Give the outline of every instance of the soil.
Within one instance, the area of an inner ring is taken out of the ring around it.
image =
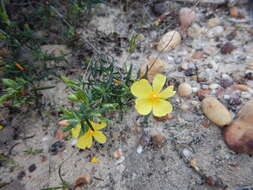
[[[248,5],[237,5],[239,9],[245,14],[245,18],[234,18],[229,15],[229,8],[225,5],[198,5],[195,9],[197,16],[196,24],[201,33],[195,37],[190,37],[180,28],[177,13],[182,6],[191,6],[192,4],[165,0],[164,5],[170,13],[158,27],[154,22],[158,19],[157,12],[153,12],[153,1],[149,5],[139,2],[134,2],[124,7],[118,4],[102,5],[96,8],[88,27],[78,28],[82,40],[102,44],[95,46],[97,51],[115,57],[118,67],[128,67],[132,64],[136,74],[142,64],[147,62],[149,56],[158,57],[166,62],[166,68],[163,72],[175,86],[183,82],[189,83],[194,89],[192,94],[188,97],[181,97],[177,94],[169,100],[174,106],[172,117],[165,121],[160,121],[150,116],[146,127],[140,128],[143,118],[139,116],[133,107],[124,114],[124,119],[120,120],[117,113],[112,115],[112,121],[104,131],[109,141],[104,145],[96,144],[92,148],[81,151],[74,147],[72,140],[57,140],[54,135],[60,127],[56,125],[60,118],[58,110],[59,106],[71,106],[67,98],[69,92],[64,83],[54,80],[42,81],[43,84],[56,85],[56,88],[43,91],[42,103],[44,109],[37,111],[28,109],[21,113],[16,113],[11,122],[4,130],[0,131],[0,155],[8,155],[8,160],[0,160],[0,190],[22,189],[31,190],[60,186],[64,181],[72,185],[81,174],[89,174],[92,179],[92,183],[81,188],[92,190],[204,190],[218,189],[237,190],[243,187],[253,187],[253,158],[249,155],[236,153],[227,147],[222,136],[222,128],[215,125],[204,116],[200,107],[201,96],[196,92],[201,90],[219,98],[222,103],[232,112],[234,119],[244,102],[252,98],[252,93],[232,90],[227,83],[238,84],[244,84],[253,89],[252,75],[253,71],[246,68],[248,64],[253,62],[253,46],[252,25],[246,11]],[[180,31],[183,37],[182,43],[170,52],[158,53],[155,49],[156,44],[164,33],[174,29]],[[59,74],[64,74],[75,79],[82,71],[82,66],[74,64],[65,66],[65,70],[58,70]],[[144,37],[138,44],[136,51],[131,55],[127,52],[128,40],[134,34],[140,34]],[[223,30],[219,35],[207,25],[208,19],[217,17]],[[87,55],[92,48],[87,44],[82,44],[85,49],[73,51],[70,60],[74,62],[76,56]],[[163,135],[167,141],[161,146],[157,147],[150,137],[156,135]],[[229,41],[235,48],[224,54],[220,48]],[[114,156],[114,152],[120,149],[124,152],[118,161]],[[6,133],[2,132],[8,128],[15,128],[14,133],[11,129],[8,137],[2,142],[3,137],[7,137]],[[201,51],[205,55],[195,58],[191,58],[196,51]],[[94,155],[100,160],[97,164],[89,161]],[[211,84],[218,84],[219,88],[213,90],[209,89]],[[189,161],[188,156],[195,161],[195,170]],[[182,62],[187,62],[185,69]],[[51,63],[62,65],[67,63]],[[232,103],[235,98],[237,103]],[[196,74],[199,80],[195,80]],[[215,34],[210,34],[212,30]]]

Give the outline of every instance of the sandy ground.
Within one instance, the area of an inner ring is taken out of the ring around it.
[[[13,161],[4,164],[0,169],[0,183],[12,182],[16,183],[16,187],[8,185],[0,189],[5,190],[21,189],[30,190],[38,190],[42,188],[59,186],[62,182],[59,176],[59,166],[61,170],[62,179],[71,184],[82,174],[88,174],[92,176],[92,183],[82,189],[97,190],[200,190],[222,189],[235,190],[240,187],[253,185],[253,158],[245,154],[236,154],[225,145],[222,135],[222,128],[211,123],[203,114],[200,108],[200,100],[196,91],[210,88],[211,83],[221,86],[223,80],[230,80],[234,83],[244,83],[253,89],[253,81],[244,78],[247,72],[246,65],[253,61],[253,38],[249,31],[252,26],[247,19],[238,19],[229,17],[226,7],[218,8],[214,6],[200,6],[196,8],[197,18],[196,24],[197,26],[196,37],[184,37],[182,43],[171,51],[158,55],[167,63],[165,73],[168,79],[178,84],[186,81],[195,89],[191,96],[184,98],[176,95],[170,100],[174,107],[173,118],[165,122],[158,122],[151,116],[148,121],[148,125],[144,128],[138,128],[142,119],[133,108],[126,113],[122,121],[118,119],[117,114],[113,115],[113,122],[109,124],[105,131],[109,141],[104,145],[96,145],[91,150],[80,151],[71,145],[71,140],[63,141],[63,148],[54,156],[49,150],[51,145],[57,141],[54,136],[59,118],[56,111],[59,106],[70,106],[66,97],[68,91],[62,82],[54,82],[58,87],[43,92],[43,100],[45,107],[40,114],[32,111],[18,114],[11,123],[11,127],[19,127],[18,134],[23,137],[33,137],[22,140],[18,139],[10,141],[5,146],[1,146],[0,151],[4,153],[11,147],[15,145],[11,152],[10,157]],[[133,64],[136,73],[142,64],[146,62],[149,56],[157,57],[158,53],[153,46],[165,32],[173,29],[180,30],[175,18],[171,16],[160,26],[151,25],[158,18],[152,14],[149,8],[140,6],[137,2],[135,11],[124,12],[117,7],[102,6],[96,10],[97,14],[91,19],[88,29],[79,29],[84,38],[88,36],[96,38],[95,29],[108,35],[115,31],[121,37],[129,38],[134,33],[141,33],[144,37],[135,53],[128,57],[124,43],[119,49],[123,51],[118,55],[114,52],[116,46],[113,41],[104,51],[116,57],[119,68]],[[230,95],[235,92],[228,88],[223,88],[222,92],[217,94],[217,89],[210,90],[210,94],[218,97],[235,116],[244,102],[251,98],[253,94],[238,92],[242,104],[236,105],[230,104],[226,95]],[[196,161],[197,165],[205,175],[216,179],[221,185],[208,185],[187,163],[181,154],[183,150]],[[208,27],[207,22],[210,16],[219,18],[222,31],[217,33],[213,28]],[[221,54],[219,45],[228,41],[232,42],[236,49],[229,54]],[[158,149],[150,139],[150,136],[158,134],[166,137],[166,143]],[[196,81],[188,72],[192,71],[197,66],[197,75],[203,78],[203,82]],[[197,59],[190,59],[197,50],[204,50],[205,56]],[[119,149],[123,150],[123,156],[119,161],[114,158],[113,153]],[[166,2],[170,10],[180,8],[181,4]],[[42,150],[34,155],[24,153],[31,148],[35,150]],[[90,157],[95,156],[99,159],[99,163],[90,163]],[[234,38],[228,40],[228,36],[236,30]],[[74,78],[80,71],[70,76]],[[178,149],[174,143],[184,148]],[[45,81],[45,85],[53,82]],[[186,67],[182,62],[187,62]]]

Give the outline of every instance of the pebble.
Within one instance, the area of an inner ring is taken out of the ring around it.
[[[183,62],[181,63],[181,67],[183,70],[187,70],[188,68],[188,63],[187,62]]]
[[[238,117],[242,120],[246,120],[253,123],[253,99],[252,99],[247,102],[245,104],[238,113]]]
[[[220,85],[216,83],[213,83],[209,85],[209,88],[212,90],[214,90],[220,87]]]
[[[181,106],[181,110],[185,112],[189,110],[189,108],[190,108],[188,104],[183,103]]]
[[[165,145],[167,141],[165,136],[159,135],[154,135],[156,136],[152,136],[151,141],[152,139],[152,145],[156,148],[161,148]]]
[[[141,154],[143,151],[143,146],[140,145],[136,148],[138,149],[136,150],[138,154]]]
[[[175,60],[175,63],[178,64],[182,63],[182,58],[181,57],[177,57]]]
[[[212,121],[214,123],[219,126],[222,126],[230,124],[232,120],[232,118],[231,114],[223,104],[219,102],[216,98],[212,97],[206,97],[202,102],[202,110],[208,119]]]
[[[91,184],[92,183],[92,179],[90,175],[88,174],[83,174],[79,176],[75,182],[75,187],[83,187],[84,185]]]
[[[228,79],[221,79],[220,82],[220,84],[223,88],[227,88],[233,85],[233,81]]]
[[[212,28],[208,31],[207,36],[210,38],[218,37],[222,36],[224,32],[224,28],[221,26],[217,26],[213,28]]]
[[[223,97],[225,100],[229,100],[230,99],[230,95],[225,94]]]
[[[35,168],[37,168],[35,164],[33,164],[29,166],[28,171],[31,173],[37,169]]]
[[[116,160],[118,160],[123,156],[123,152],[122,149],[117,149],[119,150],[115,151],[113,155]]]
[[[220,19],[216,17],[209,19],[207,25],[208,23],[208,27],[211,28],[215,27],[219,25],[220,25]]]
[[[247,92],[242,92],[241,95],[242,98],[248,99],[252,97],[251,93]]]
[[[193,38],[196,38],[200,36],[202,31],[200,26],[197,24],[195,23],[193,24],[189,27],[187,31],[188,35],[189,36]]]
[[[186,7],[182,8],[181,8],[179,12],[179,17],[180,23],[182,28],[186,28],[192,24],[194,21],[195,23],[196,18],[196,14],[194,10],[194,9]]]
[[[155,3],[152,8],[153,13],[157,16],[159,16],[166,12],[168,9],[168,8],[164,2],[158,2],[160,3]]]
[[[192,94],[192,89],[191,85],[190,85],[187,83],[181,83],[178,88],[178,92],[180,96],[184,96],[182,97],[188,96]]]
[[[141,75],[142,78],[146,73],[148,67],[149,71],[148,72],[148,76],[147,76],[149,80],[152,80],[155,75],[159,73],[161,73],[165,70],[166,66],[165,60],[164,62],[162,59],[153,57],[150,57],[147,63],[142,64],[140,69]]]
[[[179,32],[175,31],[170,31],[168,32],[162,36],[162,37],[158,43],[157,48],[158,51],[168,51],[174,48],[180,44],[181,42],[181,36]]]

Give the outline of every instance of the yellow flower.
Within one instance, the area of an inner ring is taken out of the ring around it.
[[[2,125],[0,125],[0,130],[4,129],[4,126]]]
[[[152,111],[155,116],[160,117],[164,116],[169,113],[172,112],[173,108],[171,104],[167,101],[165,100],[172,96],[177,92],[173,90],[174,86],[168,86],[165,90],[161,91],[166,81],[166,77],[164,75],[158,74],[154,77],[152,87],[146,79],[142,79],[133,83],[131,87],[131,93],[138,98],[135,101],[135,107],[138,112],[142,115],[146,115],[150,113]]]
[[[99,159],[97,157],[93,156],[90,161],[92,163],[98,163],[99,161]]]
[[[104,144],[106,141],[106,136],[102,133],[104,132],[98,131],[101,129],[105,127],[106,127],[106,123],[97,123],[90,121],[91,124],[94,130],[93,131],[90,127],[88,130],[85,134],[79,137],[81,130],[81,124],[79,124],[74,128],[71,131],[73,137],[75,138],[79,138],[77,142],[76,146],[81,149],[89,148],[92,146],[92,142],[93,138],[94,137],[96,141],[102,144]]]

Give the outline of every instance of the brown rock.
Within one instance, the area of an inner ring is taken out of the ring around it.
[[[90,175],[88,174],[83,174],[79,176],[75,182],[75,188],[79,187],[83,187],[85,185],[91,184],[92,180]]]
[[[225,128],[223,134],[225,143],[233,150],[236,152],[241,153],[253,154],[253,125],[251,121],[251,123],[243,120],[237,120]]]
[[[232,120],[232,118],[231,114],[223,104],[219,102],[216,98],[212,97],[206,97],[202,102],[202,110],[208,119],[212,121],[214,123],[219,126],[224,126],[230,124]]]
[[[153,136],[151,140],[152,140],[152,143],[154,147],[158,148],[162,148],[166,143],[166,137],[165,137],[161,135],[157,135]]]

